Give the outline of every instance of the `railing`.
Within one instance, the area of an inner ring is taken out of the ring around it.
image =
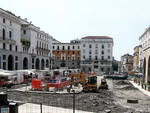
[[[17,42],[15,40],[11,39],[7,39],[7,38],[3,40],[4,39],[0,38],[0,42],[4,43],[15,44]]]
[[[35,48],[42,51],[51,51],[49,49],[38,47]]]

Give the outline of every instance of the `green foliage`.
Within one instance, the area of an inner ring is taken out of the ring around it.
[[[21,42],[25,47],[29,48],[30,46],[30,42],[24,38],[21,38]]]

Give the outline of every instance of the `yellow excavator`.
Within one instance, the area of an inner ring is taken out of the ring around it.
[[[71,84],[70,82],[72,88],[72,84],[73,85],[77,86],[79,83],[82,85],[84,93],[85,92],[97,92],[98,89],[97,84],[97,76],[95,75],[89,75],[88,77],[84,76],[86,75],[82,73],[78,73],[76,74],[72,74],[70,75],[71,79]]]

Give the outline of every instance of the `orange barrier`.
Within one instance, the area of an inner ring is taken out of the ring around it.
[[[51,87],[55,87],[57,90],[64,87],[64,86],[68,86],[70,84],[69,81],[65,81],[57,80],[53,80],[52,82],[48,83],[47,84],[46,88],[49,89]],[[56,82],[53,82],[54,81]]]
[[[39,80],[32,78],[32,89],[35,90],[42,90],[42,82],[43,81]]]

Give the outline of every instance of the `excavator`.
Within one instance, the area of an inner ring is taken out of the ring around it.
[[[72,85],[77,86],[79,84],[81,84],[83,88],[84,93],[85,92],[96,92],[100,89],[102,88],[103,89],[108,89],[108,86],[106,80],[104,78],[100,79],[101,81],[100,80],[100,84],[98,87],[97,80],[97,76],[95,75],[88,75],[88,77],[84,76],[86,75],[82,73],[77,73],[75,74],[71,74],[70,76],[71,80],[70,83],[70,85],[71,83],[70,88],[72,88]]]

